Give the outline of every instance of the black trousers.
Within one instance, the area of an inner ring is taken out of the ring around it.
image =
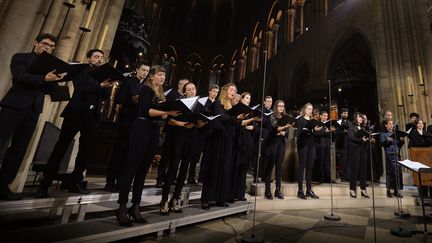
[[[165,137],[163,143],[162,151],[162,155],[158,168],[157,181],[160,182],[164,181],[167,168],[168,163],[169,165],[170,158],[172,139],[173,131],[174,127],[167,125],[165,127]]]
[[[316,149],[314,143],[306,143],[299,147],[298,148],[299,164],[297,173],[298,185],[298,190],[299,192],[303,192],[303,181],[305,169],[306,169],[306,181],[307,191],[311,191],[311,184],[312,176],[313,164],[314,162]]]
[[[133,123],[133,119],[126,119],[124,120],[120,120],[118,128],[117,135],[115,142],[113,154],[108,166],[107,170],[106,183],[113,184],[118,183],[122,173],[123,173],[125,167],[128,159],[129,141],[131,131]]]
[[[7,150],[3,159],[3,163],[0,172],[0,190],[7,187],[15,178],[26,152],[30,141],[33,135],[40,114],[35,112],[32,107],[30,108],[21,110],[3,107],[0,111],[0,146],[4,147],[12,136],[11,145]]]
[[[153,121],[136,119],[132,127],[129,143],[129,147],[128,160],[124,171],[120,180],[120,187],[118,203],[121,204],[127,204],[129,192],[131,188],[132,181],[133,179],[132,203],[137,204],[141,202],[142,192],[147,173],[157,149],[159,138],[159,125]]]
[[[190,163],[193,159],[195,155],[193,152],[195,151],[195,147],[197,134],[197,130],[194,128],[190,129],[178,127],[175,127],[172,136],[172,141],[175,146],[172,146],[171,157],[168,170],[165,177],[163,186],[162,197],[162,201],[167,201],[173,180],[177,178],[177,182],[175,186],[175,190],[172,198],[179,198],[182,189],[187,175],[188,169]],[[180,166],[180,170],[178,171],[179,166]]]
[[[84,177],[83,174],[86,169],[87,162],[91,152],[91,147],[95,140],[97,125],[95,116],[93,111],[89,110],[87,114],[84,114],[80,120],[65,118],[62,124],[59,138],[48,160],[47,166],[44,172],[44,177],[41,183],[41,187],[49,187],[56,176],[62,160],[71,142],[77,133],[80,132],[79,143],[79,150],[75,162],[75,166],[71,176],[71,183],[78,183],[82,181]]]
[[[190,163],[188,175],[188,179],[191,180],[195,180],[196,174],[196,166],[199,160],[200,160],[201,154],[202,153],[204,152],[206,140],[206,134],[199,131],[197,132],[196,141],[196,148],[194,152],[193,150],[193,158]],[[202,165],[202,164],[201,164],[200,169],[201,171]]]
[[[330,146],[323,145],[325,146],[319,146],[318,149],[318,154],[320,165],[320,172],[321,182],[330,182],[331,178],[331,170],[330,151]]]
[[[399,184],[399,190],[403,189],[403,184],[402,169],[401,165],[397,163],[397,160],[400,160],[400,154],[395,155],[394,153],[386,153],[386,185],[387,189],[397,189],[397,184]],[[398,178],[400,183],[396,183]]]
[[[349,148],[350,144],[348,135],[342,135],[344,136],[337,138],[341,140],[339,141],[338,142],[338,150],[339,158],[337,162],[338,162],[339,170],[340,177],[346,179],[350,178],[350,174],[348,158]]]
[[[349,166],[350,170],[350,190],[356,190],[357,178],[359,178],[360,182],[360,186],[361,190],[365,190],[366,188],[367,163],[367,146],[365,145],[350,144],[350,148],[349,152],[350,162]]]
[[[265,185],[266,187],[270,187],[270,182],[271,176],[273,169],[274,166],[275,168],[275,173],[276,187],[280,189],[281,183],[281,166],[284,158],[285,152],[285,144],[284,139],[281,135],[280,137],[276,137],[274,138],[270,141],[268,141],[266,148],[266,158],[267,164],[264,177],[265,179]]]

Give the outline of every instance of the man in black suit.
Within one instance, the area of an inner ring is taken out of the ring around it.
[[[4,146],[11,136],[12,137],[11,144],[5,154],[0,172],[0,200],[18,200],[21,198],[11,192],[8,186],[15,178],[27,149],[28,145],[36,127],[39,116],[43,108],[45,91],[47,87],[45,82],[56,81],[60,80],[67,74],[55,74],[54,70],[45,75],[37,75],[30,73],[28,69],[40,54],[44,52],[52,54],[56,44],[56,37],[50,34],[44,33],[40,33],[36,38],[33,44],[35,49],[29,53],[18,53],[13,55],[10,66],[12,77],[12,86],[0,103],[1,108],[0,115],[0,147]]]
[[[352,124],[348,119],[349,114],[349,110],[346,108],[342,108],[341,113],[340,119],[340,123],[336,131],[336,138],[337,160],[337,164],[339,168],[338,172],[340,177],[341,181],[349,181],[350,175],[349,166],[348,168],[349,160],[348,162],[349,157],[348,153],[350,144],[348,129]]]
[[[141,88],[144,83],[150,68],[149,64],[141,63],[137,67],[134,75],[123,80],[116,96],[116,103],[121,105],[119,116],[118,128],[112,157],[107,169],[106,184],[104,188],[107,191],[114,192],[118,191],[118,183],[122,172],[128,159],[129,138],[133,123],[137,116],[138,112],[138,99]]]
[[[87,194],[90,192],[79,184],[84,178],[83,174],[86,169],[86,163],[90,153],[90,146],[94,143],[97,127],[97,123],[99,116],[99,102],[106,89],[113,85],[107,80],[100,83],[91,76],[91,71],[103,64],[104,54],[102,50],[96,49],[92,49],[87,52],[88,61],[90,65],[73,81],[74,87],[74,94],[60,116],[64,118],[62,125],[59,138],[48,161],[47,167],[44,173],[44,177],[41,182],[41,186],[36,194],[37,197],[44,197],[48,196],[48,189],[57,174],[60,164],[71,142],[76,134],[80,131],[79,146],[79,151],[75,162],[75,166],[70,179],[70,184],[69,191],[76,193]]]

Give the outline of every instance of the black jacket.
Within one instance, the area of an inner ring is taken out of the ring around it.
[[[61,117],[76,120],[80,120],[90,118],[86,115],[90,113],[94,115],[94,119],[98,120],[100,113],[99,102],[102,96],[105,96],[105,90],[100,87],[100,84],[97,80],[90,76],[89,72],[93,69],[89,65],[74,81],[73,79],[74,91],[72,97],[61,114]]]
[[[33,52],[29,53],[18,53],[13,55],[10,66],[12,77],[12,86],[0,103],[0,106],[4,107],[8,107],[16,109],[26,109],[33,106],[34,111],[38,113],[42,112],[44,101],[44,90],[46,87],[44,84],[44,75],[37,75],[29,73],[28,70],[37,57],[36,53]]]

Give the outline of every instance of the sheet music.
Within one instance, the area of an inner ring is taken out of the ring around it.
[[[342,125],[342,119],[341,119],[336,122],[340,125]]]
[[[200,98],[199,97],[198,102],[204,106],[205,106],[206,103],[208,99],[208,97],[202,97],[204,98]]]
[[[260,106],[260,104],[257,105],[252,107],[251,109],[254,110]]]
[[[399,163],[412,170],[417,172],[422,168],[429,169],[430,167],[423,164],[419,162],[415,162],[407,159],[403,161],[398,161]]]
[[[409,134],[410,134],[412,130],[413,127],[410,128],[410,129],[405,132]]]
[[[196,103],[199,97],[197,96],[193,97],[180,99],[181,102],[190,110],[192,110]]]
[[[122,74],[124,75],[122,76],[127,77],[133,73],[134,72],[126,72]]]
[[[171,89],[168,90],[164,92],[164,96],[166,96],[173,90]]]
[[[202,113],[200,113],[201,115],[210,121],[215,119],[220,116],[221,116],[221,114],[213,116],[207,116]]]
[[[378,132],[374,133],[372,133],[371,136],[375,136],[381,134]]]

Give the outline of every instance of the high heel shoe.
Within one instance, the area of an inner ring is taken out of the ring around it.
[[[366,190],[361,190],[361,196],[366,198],[370,198],[371,197],[367,194]]]
[[[147,220],[146,220],[142,217],[140,213],[140,209],[139,204],[135,204],[135,202],[128,210],[128,212],[129,218],[133,218],[133,221],[137,223],[147,223]]]
[[[168,202],[164,201],[161,201],[160,204],[160,215],[164,216],[168,216],[169,214],[169,209]]]
[[[173,198],[172,198],[169,203],[169,211],[172,212],[177,213],[181,213],[183,212],[179,205],[178,200],[179,199]]]
[[[128,217],[127,213],[128,211],[126,205],[120,205],[116,213],[117,222],[118,222],[120,226],[132,226],[130,219]]]

